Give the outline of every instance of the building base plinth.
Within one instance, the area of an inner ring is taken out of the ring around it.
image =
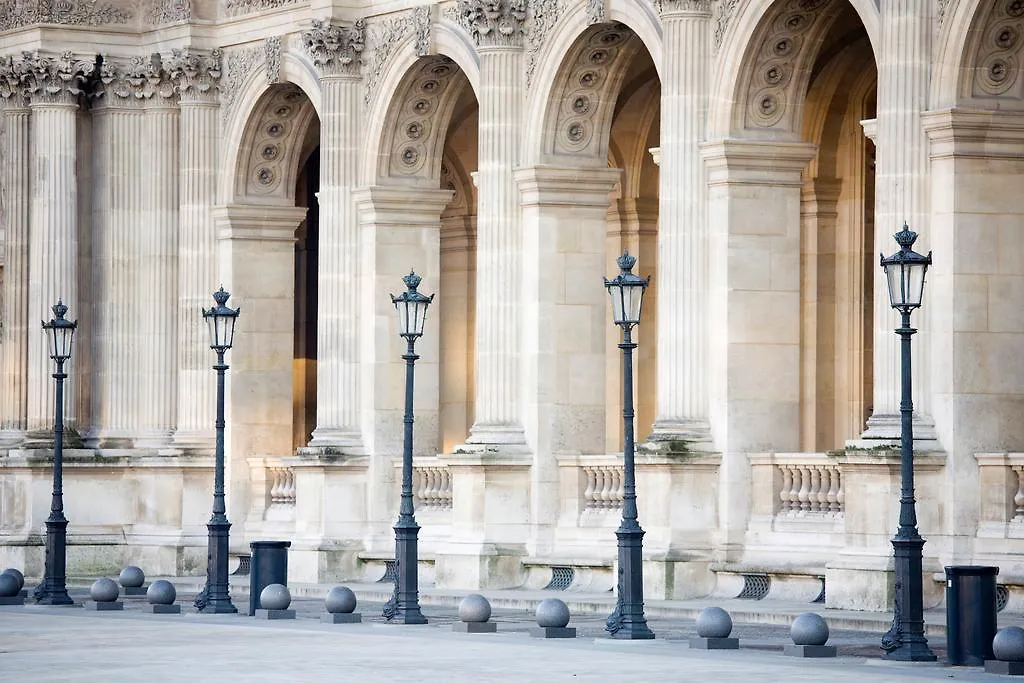
[[[558,638],[576,638],[576,629],[573,627],[539,627],[530,629],[530,637],[549,639]]]
[[[148,604],[143,607],[143,612],[153,614],[181,614],[181,609],[180,605],[173,604],[169,605],[165,604]]]
[[[296,611],[288,609],[255,609],[255,619],[268,620],[281,620],[296,619]]]
[[[689,645],[690,649],[712,650],[724,650],[739,649],[739,640],[736,638],[710,638],[696,637],[689,639]]]
[[[452,632],[467,633],[497,633],[497,624],[492,622],[455,622],[452,627]]]
[[[321,623],[335,624],[350,623],[362,623],[362,618],[361,613],[322,613],[320,617]]]
[[[805,658],[831,658],[837,656],[837,649],[835,646],[821,645],[786,645],[784,648],[784,655]]]
[[[84,606],[86,610],[95,611],[123,611],[123,601],[103,602],[87,601]]]

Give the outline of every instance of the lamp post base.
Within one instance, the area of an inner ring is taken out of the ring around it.
[[[637,640],[655,639],[655,634],[649,629],[644,615],[643,606],[642,548],[643,531],[638,525],[628,529],[624,519],[624,526],[616,531],[618,542],[618,599],[615,610],[607,619],[606,628],[612,638],[618,639]]]
[[[46,519],[45,562],[45,575],[43,581],[34,591],[35,603],[40,605],[63,606],[75,604],[66,590],[66,530],[68,522],[58,511],[58,519]]]
[[[904,642],[897,649],[883,653],[882,659],[893,661],[920,662],[933,662],[937,661],[937,657],[931,650],[923,639],[919,641]]]
[[[205,590],[205,602],[198,611],[205,614],[220,614],[237,613],[238,611],[231,601],[229,593],[228,568],[229,552],[229,537],[230,523],[225,519],[219,519],[215,518],[208,523],[208,580]]]
[[[901,527],[891,542],[894,550],[895,587],[894,604],[894,617],[892,626],[882,639],[883,659],[894,661],[919,662],[933,662],[938,659],[928,646],[924,633],[922,551],[925,542],[913,527]]]
[[[400,520],[394,528],[396,536],[395,590],[391,599],[385,606],[383,615],[389,623],[397,623],[409,625],[420,625],[429,623],[421,612],[418,600],[418,535],[419,527],[414,520]]]

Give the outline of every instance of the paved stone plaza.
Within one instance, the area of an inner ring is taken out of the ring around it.
[[[602,614],[573,615],[571,624],[580,630],[575,641],[541,641],[527,636],[533,622],[531,610],[495,608],[492,620],[498,622],[499,633],[472,635],[451,632],[457,608],[426,604],[423,611],[431,621],[427,626],[400,626],[383,624],[379,602],[361,602],[358,608],[366,623],[354,625],[325,625],[316,620],[323,601],[304,597],[292,602],[299,618],[289,622],[267,622],[241,616],[208,616],[195,614],[188,595],[182,595],[183,616],[155,616],[142,613],[143,599],[125,599],[124,613],[91,613],[79,608],[0,607],[0,681],[194,681],[219,680],[258,681],[396,680],[485,681],[601,681],[618,677],[633,681],[727,681],[731,680],[796,681],[837,681],[1000,680],[977,669],[885,663],[878,659],[878,632],[834,630],[830,643],[839,646],[841,657],[835,660],[796,660],[780,654],[789,632],[785,626],[737,624],[733,634],[741,639],[741,652],[690,651],[685,640],[694,633],[692,620],[668,617],[649,620],[659,639],[646,642],[615,642],[602,634]],[[943,658],[944,637],[931,637],[931,645]],[[71,591],[79,605],[87,598],[83,589]],[[239,608],[248,603],[243,595],[234,596]]]

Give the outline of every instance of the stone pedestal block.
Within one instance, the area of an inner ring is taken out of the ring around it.
[[[295,619],[297,611],[289,609],[255,609],[255,619],[274,620],[280,620]]]
[[[8,597],[0,597],[0,606],[23,606],[25,603],[25,597],[20,595],[16,596]]]
[[[98,611],[123,611],[123,601],[105,602],[101,602],[89,601],[84,604],[85,610]]]
[[[829,658],[837,656],[837,649],[835,646],[821,645],[786,645],[784,648],[784,654],[788,656],[807,658]]]
[[[453,632],[466,633],[497,633],[497,624],[492,622],[455,622],[452,627]]]
[[[320,619],[321,623],[339,624],[344,623],[362,623],[362,618],[360,613],[332,613],[326,612],[321,614]]]
[[[721,638],[710,638],[696,637],[689,640],[689,646],[691,649],[714,650],[739,649],[739,639],[729,637]]]
[[[122,586],[121,592],[124,597],[143,597],[147,595],[148,586],[130,587],[126,587]]]
[[[530,629],[530,636],[532,637],[549,639],[554,638],[576,638],[576,629],[573,627],[537,627]]]
[[[1024,662],[1014,662],[995,660],[985,660],[984,669],[986,673],[1015,676],[1024,676]]]
[[[148,604],[143,606],[143,611],[147,613],[156,614],[181,614],[181,609],[180,605],[173,604],[169,605],[165,604]]]

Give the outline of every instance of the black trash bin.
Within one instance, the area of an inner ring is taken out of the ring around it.
[[[260,608],[259,599],[262,590],[270,584],[280,584],[287,585],[287,555],[290,541],[255,541],[250,543],[251,552],[250,569],[250,585],[249,616],[254,616],[256,609]]]
[[[998,567],[984,566],[946,566],[945,570],[946,576],[946,596],[948,661],[949,665],[972,666],[983,666],[986,659],[994,659],[992,645],[997,629],[996,579],[999,571]]]

